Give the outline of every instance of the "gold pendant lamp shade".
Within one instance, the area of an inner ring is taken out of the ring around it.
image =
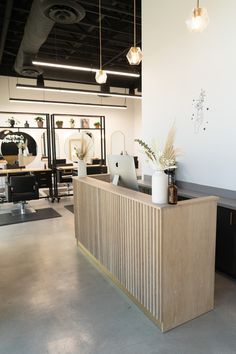
[[[186,21],[187,28],[192,32],[200,32],[204,31],[207,27],[209,23],[209,18],[208,13],[206,8],[201,8],[199,4],[199,0],[197,0],[197,5],[192,11],[190,18],[189,17]]]
[[[95,79],[98,84],[102,84],[106,83],[107,79],[107,75],[105,71],[103,70],[102,69],[102,35],[101,30],[102,32],[101,23],[102,20],[101,15],[101,0],[99,0],[99,46],[100,56],[99,54],[100,60],[100,69],[97,71],[95,75]]]
[[[134,44],[129,50],[126,56],[128,61],[130,65],[138,65],[141,63],[143,56],[143,54],[140,48],[141,47],[136,47],[136,0],[134,0]]]

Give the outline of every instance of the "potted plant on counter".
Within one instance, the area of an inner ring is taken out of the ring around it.
[[[35,122],[36,121],[39,128],[42,128],[44,123],[44,118],[39,116],[35,118]]]
[[[59,120],[57,121],[56,122],[57,128],[62,128],[63,126],[63,121]]]
[[[175,128],[174,124],[169,131],[167,137],[164,149],[160,149],[158,145],[150,146],[141,139],[135,139],[136,142],[142,147],[144,152],[148,159],[154,171],[152,178],[152,199],[153,203],[158,203],[162,204],[167,203],[168,189],[168,176],[163,172],[170,170],[176,169],[176,157],[181,154],[180,150],[174,147]]]

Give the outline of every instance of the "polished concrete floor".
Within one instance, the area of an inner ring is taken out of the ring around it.
[[[73,214],[64,208],[63,204],[72,204],[72,199],[66,198],[59,203],[51,204],[63,217],[59,218],[1,227],[0,232],[0,354],[126,354],[202,354],[236,354],[236,282],[217,273],[216,280],[216,295],[215,310],[164,334],[132,304],[128,298],[90,264],[87,260],[78,250],[74,239],[73,222]],[[37,207],[49,206],[47,201],[36,201],[31,204]],[[8,206],[0,204],[0,212]]]

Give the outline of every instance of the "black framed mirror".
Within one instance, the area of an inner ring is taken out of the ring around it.
[[[0,142],[1,154],[9,165],[15,165],[24,166],[30,164],[34,160],[37,155],[37,146],[36,142],[33,137],[26,133],[22,132],[13,132],[9,130],[5,130],[0,133]]]

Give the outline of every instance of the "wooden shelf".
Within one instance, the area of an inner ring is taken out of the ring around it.
[[[48,128],[44,127],[26,127],[22,126],[12,127],[4,126],[0,126],[0,129],[9,129],[7,130],[16,129],[42,129],[46,130]]]
[[[72,128],[68,127],[63,127],[61,128],[55,127],[55,129],[63,130],[67,129],[68,130],[98,130],[96,131],[104,130],[104,128],[82,128],[76,127]]]

